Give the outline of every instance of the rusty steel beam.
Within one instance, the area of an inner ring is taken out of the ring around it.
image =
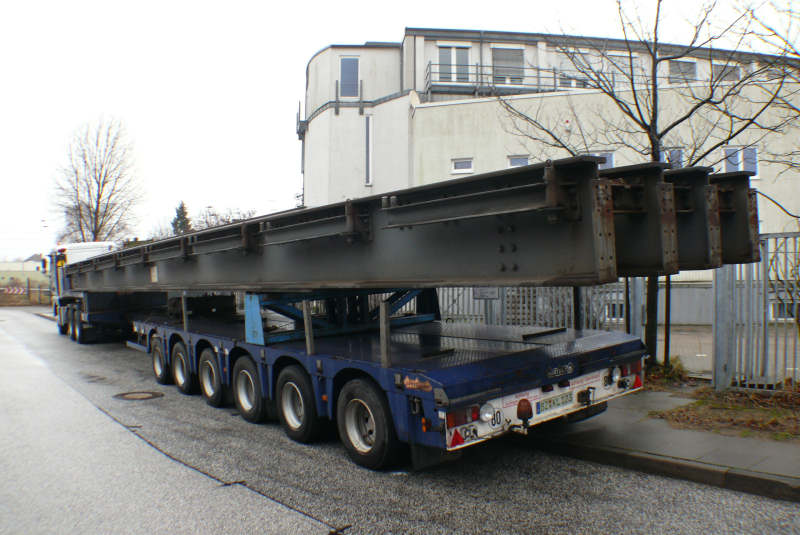
[[[663,175],[669,164],[653,162],[603,170],[599,173],[601,178],[609,181],[612,188],[616,242],[617,270],[619,276],[642,276],[677,273],[679,264],[676,215],[674,203],[673,184],[663,182]]]
[[[316,208],[292,210],[143,245],[67,266],[67,277],[72,290],[93,291],[193,290],[306,291],[329,288],[416,288],[445,286],[588,285],[617,281],[611,190],[607,181],[598,179],[598,158],[586,156],[567,159],[453,180]]]
[[[710,183],[716,185],[718,189],[719,200],[722,260],[724,264],[751,263],[760,261],[759,232],[757,202],[755,190],[749,187],[749,180],[754,173],[746,171],[719,173],[710,176]]]
[[[722,254],[718,190],[717,186],[709,185],[709,176],[713,168],[699,166],[665,171],[664,180],[674,185],[678,238],[678,249],[679,269],[684,270],[699,270],[715,268],[722,265]]]

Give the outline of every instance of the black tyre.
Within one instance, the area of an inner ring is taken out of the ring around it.
[[[379,469],[387,467],[396,461],[400,445],[396,435],[390,410],[384,393],[371,381],[364,379],[355,379],[346,383],[339,395],[337,403],[337,425],[340,438],[350,457],[356,464],[372,469]]]
[[[81,319],[81,314],[80,310],[76,308],[73,312],[74,321],[73,334],[73,339],[79,344],[83,344],[87,342],[86,330],[84,325]]]
[[[276,402],[279,421],[288,437],[302,443],[307,443],[316,439],[321,431],[322,425],[317,416],[316,405],[310,379],[303,369],[296,365],[285,367],[279,374],[276,386]]]
[[[216,354],[212,349],[206,348],[201,353],[198,363],[198,380],[202,396],[209,405],[215,407],[220,407],[223,402],[223,391],[220,368]]]
[[[75,310],[71,306],[66,309],[67,331],[67,335],[72,341],[76,340],[75,329]]]
[[[172,381],[172,377],[164,353],[163,346],[163,342],[159,336],[153,336],[150,341],[151,350],[152,366],[156,381],[160,384],[170,384]]]
[[[234,402],[243,419],[252,423],[262,422],[266,416],[266,405],[257,368],[250,357],[240,357],[234,365],[232,386]]]
[[[69,330],[69,320],[64,323],[61,322],[61,318],[62,314],[59,314],[57,307],[56,309],[55,316],[56,320],[57,328],[60,335],[66,335]]]
[[[197,392],[197,382],[196,377],[192,374],[188,352],[183,343],[178,342],[174,344],[171,353],[171,364],[173,381],[180,392],[187,395]]]

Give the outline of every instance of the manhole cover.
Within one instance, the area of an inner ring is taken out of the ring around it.
[[[136,392],[130,392],[122,393],[112,396],[116,399],[127,400],[131,401],[146,400],[158,398],[163,397],[163,393],[158,392],[144,391],[138,391]]]

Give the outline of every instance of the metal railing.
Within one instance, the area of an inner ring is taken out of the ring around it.
[[[720,389],[730,387],[775,390],[797,390],[800,379],[800,249],[800,233],[762,234],[760,241],[761,259],[759,263],[728,266],[716,270],[714,280],[715,302],[714,338],[715,348],[715,385]]]
[[[428,62],[425,73],[425,93],[429,97],[432,92],[461,92],[507,94],[529,92],[548,92],[573,89],[590,89],[598,87],[597,81],[578,69],[544,68],[532,66],[515,67],[474,64],[445,64]],[[650,83],[651,74],[640,68],[634,69],[633,73],[609,66],[607,70],[594,70],[594,77],[603,81],[603,86],[623,89],[630,86],[632,81],[638,86]],[[658,84],[676,86],[710,82],[709,78],[702,78],[686,73],[665,73],[658,76]],[[776,77],[769,71],[765,71],[756,78],[760,81],[770,81]],[[733,82],[740,78],[731,78],[729,74],[727,78],[715,76],[713,81],[716,85],[721,82]]]
[[[569,287],[531,287],[475,288],[441,287],[438,292],[442,321],[514,326],[575,327],[573,289]],[[625,286],[623,281],[599,286],[581,288],[579,328],[611,330],[626,330],[625,297]]]

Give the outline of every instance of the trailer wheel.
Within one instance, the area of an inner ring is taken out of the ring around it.
[[[371,381],[363,379],[354,379],[344,385],[337,402],[337,425],[340,437],[350,457],[356,464],[372,469],[381,469],[394,462],[399,448],[399,442],[396,436],[390,410],[384,393]]]
[[[160,384],[170,384],[172,379],[167,365],[163,349],[163,343],[160,337],[156,336],[153,336],[150,341],[152,364],[154,374],[156,381]]]
[[[67,333],[68,337],[72,340],[76,340],[75,331],[75,318],[74,307],[70,306],[66,309]]]
[[[74,320],[74,326],[73,331],[74,335],[74,339],[78,344],[82,344],[86,343],[86,334],[84,326],[81,319],[81,311],[77,308],[73,310]]]
[[[223,395],[220,370],[216,354],[210,348],[206,348],[201,353],[198,363],[198,370],[200,389],[203,397],[210,406],[217,407],[221,406],[223,401]]]
[[[316,405],[311,382],[303,369],[296,365],[285,367],[279,374],[276,387],[276,400],[278,416],[284,430],[288,437],[298,442],[305,443],[315,440],[321,431],[321,423],[317,416]]]
[[[59,313],[57,306],[55,314],[58,331],[60,335],[66,335],[69,330],[69,322],[62,323],[62,316],[65,314]]]
[[[236,361],[233,371],[233,398],[238,411],[245,420],[252,423],[262,422],[266,416],[266,406],[256,365],[251,358],[243,356]]]
[[[176,386],[180,392],[187,395],[192,394],[197,390],[197,382],[196,377],[192,374],[187,351],[183,343],[177,342],[173,347],[171,354],[172,377]]]

